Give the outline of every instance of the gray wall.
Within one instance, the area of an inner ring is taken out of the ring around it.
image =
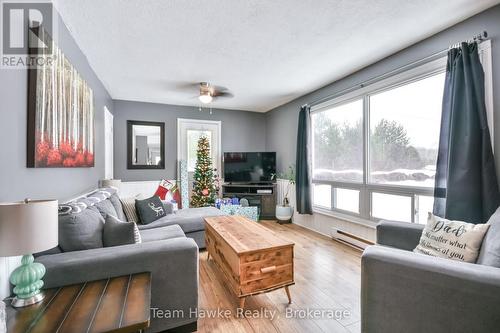
[[[1,146],[0,169],[0,201],[20,200],[26,198],[51,198],[64,199],[96,186],[99,179],[104,176],[104,116],[103,109],[106,105],[111,112],[113,106],[110,96],[91,68],[85,56],[75,42],[62,21],[58,16],[59,26],[57,44],[93,90],[94,95],[95,119],[95,168],[64,168],[52,169],[46,168],[34,169],[26,167],[27,107],[27,71],[15,69],[0,69],[0,138]]]
[[[500,6],[496,6],[427,39],[387,58],[363,69],[343,79],[337,81],[327,86],[270,111],[266,115],[267,130],[266,141],[267,150],[276,151],[279,157],[277,169],[282,170],[290,164],[295,164],[298,113],[301,105],[334,93],[390,71],[404,65],[423,58],[446,48],[450,45],[462,40],[468,39],[486,29],[491,39],[492,46],[493,74],[494,118],[495,142],[494,146],[496,161],[497,173],[500,174],[500,39]]]
[[[266,131],[265,114],[245,111],[214,109],[211,116],[207,110],[201,112],[195,107],[138,102],[114,100],[114,178],[126,181],[157,180],[164,178],[169,179],[176,179],[177,149],[177,118],[214,120],[222,122],[222,151],[264,151],[266,147]],[[165,122],[165,170],[127,170],[127,152],[126,147],[127,135],[126,120]]]

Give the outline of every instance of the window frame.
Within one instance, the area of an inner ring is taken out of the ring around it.
[[[362,118],[363,128],[363,178],[362,182],[335,181],[312,179],[312,184],[321,184],[330,185],[332,193],[331,198],[331,209],[314,205],[313,199],[313,210],[316,212],[341,217],[351,217],[372,222],[376,222],[381,219],[372,215],[372,192],[380,193],[384,194],[406,196],[411,198],[411,223],[417,223],[417,215],[416,208],[418,195],[422,195],[433,196],[433,188],[407,186],[403,185],[379,184],[370,181],[370,139],[369,135],[370,131],[370,105],[369,101],[371,96],[381,93],[442,73],[446,71],[446,56],[440,58],[406,71],[381,80],[372,84],[329,100],[315,106],[311,107],[311,115],[326,111],[332,108],[340,106],[361,99],[363,103],[363,114]],[[359,213],[340,209],[335,207],[335,188],[348,189],[359,191]],[[314,158],[312,163],[314,171]],[[314,146],[314,139],[312,143]]]
[[[372,226],[381,219],[372,216],[372,192],[380,193],[407,196],[411,196],[411,223],[418,223],[417,217],[418,196],[433,196],[433,188],[371,183],[369,181],[370,173],[369,154],[370,144],[369,140],[370,126],[369,122],[370,118],[369,101],[370,96],[402,86],[446,71],[447,55],[443,56],[380,80],[366,86],[360,85],[360,88],[335,97],[311,107],[310,115],[359,99],[363,99],[363,182],[344,182],[312,179],[313,184],[323,184],[331,186],[331,209],[315,206],[313,197],[313,212],[323,214],[365,225]],[[491,41],[488,40],[479,44],[479,55],[485,74],[485,99],[492,146],[494,145],[494,126],[493,93],[492,66]],[[335,208],[335,188],[359,190],[359,213]],[[314,158],[312,164],[314,171]]]

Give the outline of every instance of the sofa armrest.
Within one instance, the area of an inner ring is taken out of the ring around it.
[[[382,220],[378,223],[376,228],[377,238],[377,244],[393,247],[405,250],[413,250],[418,245],[423,230],[425,226],[420,224],[403,222],[387,221]]]
[[[151,292],[152,298],[150,307],[165,311],[180,310],[184,316],[173,318],[155,318],[155,313],[151,311],[151,331],[161,331],[193,322],[197,319],[192,313],[198,304],[198,248],[195,242],[189,238],[177,238],[172,239],[148,242],[128,245],[62,253],[38,257],[36,261],[45,265],[47,272],[43,280],[46,288],[71,284],[142,272],[151,272],[152,280]]]
[[[491,332],[500,330],[500,317],[497,312],[500,307],[500,268],[460,262],[446,259],[433,257],[397,249],[379,246],[370,246],[364,252],[362,258],[362,275],[361,296],[362,332]]]

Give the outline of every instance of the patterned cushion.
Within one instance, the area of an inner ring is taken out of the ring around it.
[[[461,221],[449,220],[436,216],[429,212],[427,224],[422,233],[419,244],[413,251],[417,253],[454,260],[472,263],[476,262],[483,239],[490,225],[486,224],[474,224]]]
[[[136,244],[141,243],[142,243],[142,238],[140,232],[136,223],[133,223],[134,227],[134,240]]]
[[[166,210],[163,203],[158,196],[153,196],[143,200],[135,200],[136,208],[137,212],[140,219],[140,224],[148,224],[157,220],[165,216],[166,216]]]
[[[138,217],[135,205],[135,200],[141,197],[139,195],[138,197],[122,198],[120,198],[121,203],[128,222],[132,222],[137,223],[139,222],[139,217]]]
[[[78,199],[76,202],[77,204],[86,205],[86,207],[91,207],[101,201],[101,199],[97,197],[92,197],[88,196],[90,197],[82,198]]]

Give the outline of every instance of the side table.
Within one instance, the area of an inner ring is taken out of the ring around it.
[[[8,333],[33,332],[69,332],[73,333],[88,332],[117,332],[124,333],[141,331],[149,327],[151,294],[151,273],[139,273],[129,275],[88,282],[44,290],[45,294],[44,300],[34,305],[18,308],[13,308],[8,300],[6,309],[7,317],[7,329]]]

